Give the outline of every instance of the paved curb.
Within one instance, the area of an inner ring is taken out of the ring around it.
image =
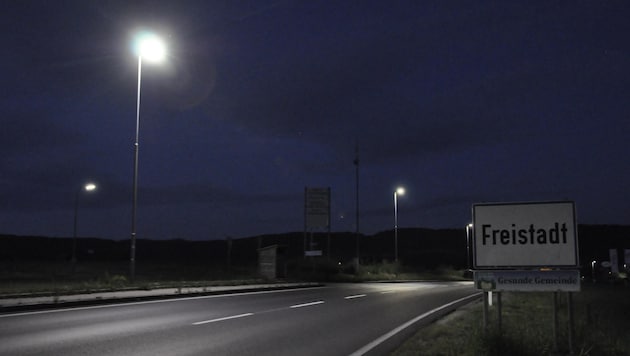
[[[252,292],[307,288],[323,286],[319,283],[278,283],[276,284],[264,284],[229,286],[196,287],[164,288],[149,290],[127,290],[78,294],[12,298],[0,298],[0,313],[23,311],[29,311],[59,308],[121,303],[127,302],[200,296],[224,294],[232,294]]]

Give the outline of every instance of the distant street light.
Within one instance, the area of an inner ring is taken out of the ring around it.
[[[471,257],[470,250],[473,227],[474,227],[472,223],[468,223],[465,228],[466,232],[466,236],[467,256],[467,267],[469,270],[472,269],[471,262]]]
[[[77,227],[78,225],[78,217],[79,199],[81,191],[91,192],[95,190],[97,186],[93,183],[87,183],[75,192],[74,207],[74,214],[73,237],[72,260],[73,265],[77,264],[76,263]]]
[[[394,203],[394,218],[395,248],[395,262],[398,262],[398,196],[401,195],[401,196],[405,194],[405,190],[403,187],[399,187],[394,191],[393,195]]]
[[[130,277],[131,281],[135,281],[136,233],[137,194],[138,182],[138,166],[139,144],[140,101],[141,85],[141,71],[143,58],[150,62],[156,63],[162,61],[166,54],[166,47],[160,38],[153,34],[144,32],[138,35],[136,39],[135,46],[138,57],[138,75],[137,98],[136,123],[136,128],[134,148],[134,163],[133,186],[132,211],[131,237],[130,258]]]

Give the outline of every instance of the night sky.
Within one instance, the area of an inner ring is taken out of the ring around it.
[[[169,54],[165,64],[142,63],[137,238],[164,239],[217,239],[304,230],[304,187],[331,187],[332,231],[356,231],[355,152],[359,152],[360,232],[370,234],[394,228],[393,190],[402,184],[408,192],[399,198],[399,227],[462,228],[470,221],[472,203],[574,200],[579,224],[630,224],[630,1],[185,1],[8,1],[3,1],[0,25],[2,82],[0,148],[0,234],[72,237],[75,197],[84,182],[95,181],[98,191],[78,194],[78,235],[122,240],[130,237],[138,61],[131,42],[137,30],[151,29],[164,37]]]

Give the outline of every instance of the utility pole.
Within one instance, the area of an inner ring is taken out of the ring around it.
[[[360,236],[359,215],[360,217],[359,208],[359,152],[358,141],[355,146],[355,158],[353,162],[355,166],[355,176],[356,188],[355,195],[356,199],[355,202],[356,220],[355,224],[356,228],[356,266],[360,265]]]

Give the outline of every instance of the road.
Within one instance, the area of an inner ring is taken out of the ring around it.
[[[0,355],[264,355],[338,355],[381,354],[387,350],[392,336],[399,337],[406,324],[422,319],[437,308],[477,293],[470,282],[416,282],[412,283],[382,283],[336,284],[320,287],[302,289],[191,297],[7,314],[0,314]]]

